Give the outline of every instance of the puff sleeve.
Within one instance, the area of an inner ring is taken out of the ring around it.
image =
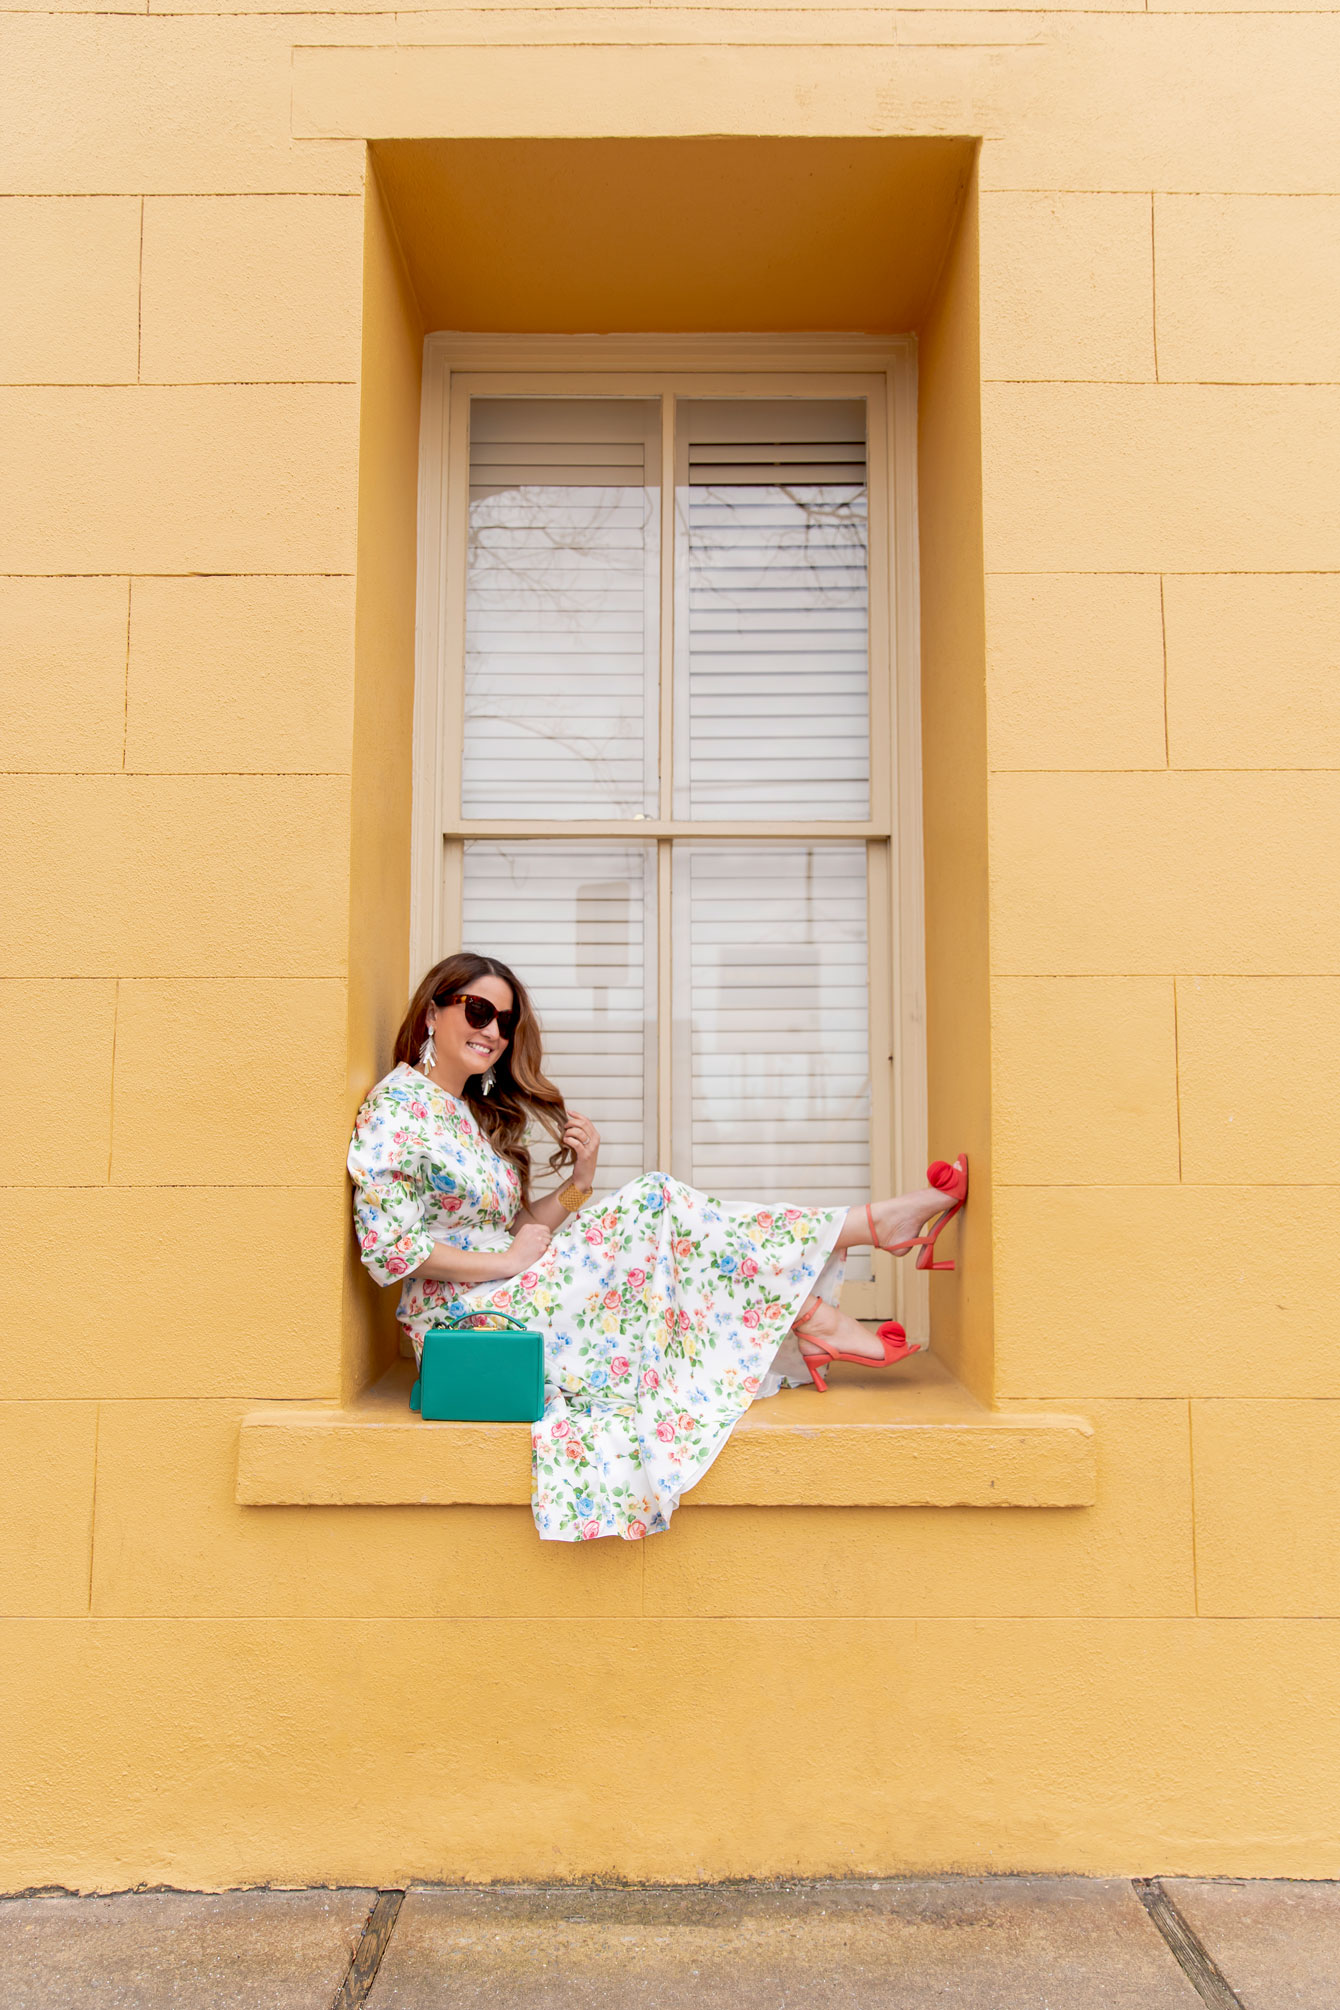
[[[422,1140],[404,1099],[382,1082],[370,1093],[358,1113],[348,1156],[348,1169],[354,1184],[354,1221],[362,1262],[377,1283],[386,1287],[407,1277],[433,1252],[435,1241],[425,1228],[429,1195]]]

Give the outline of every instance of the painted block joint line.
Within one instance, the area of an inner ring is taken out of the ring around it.
[[[1191,1926],[1158,1879],[1136,1879],[1133,1883],[1136,1894],[1179,1965],[1210,2010],[1244,2010],[1244,2006]]]
[[[335,1998],[332,2010],[361,2010],[371,1989],[394,1928],[405,1895],[403,1890],[380,1891],[366,1922],[345,1977]]]

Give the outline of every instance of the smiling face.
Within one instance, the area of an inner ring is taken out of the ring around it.
[[[496,1063],[509,1044],[501,1034],[496,1017],[483,1029],[477,1030],[469,1025],[463,1004],[458,1002],[440,1007],[430,1005],[427,1022],[433,1035],[437,1058],[434,1072],[444,1076],[459,1074],[462,1079],[485,1072]],[[513,1009],[513,991],[504,979],[487,974],[471,981],[468,988],[472,995],[487,998],[500,1012]]]

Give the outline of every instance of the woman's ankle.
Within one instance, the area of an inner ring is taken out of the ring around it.
[[[816,1341],[831,1341],[839,1319],[838,1311],[826,1300],[816,1296],[807,1301],[794,1318],[792,1329],[802,1344],[808,1339]]]
[[[872,1359],[882,1358],[882,1345],[851,1316],[822,1300],[806,1314],[798,1318],[794,1329],[803,1355],[808,1344],[813,1355],[821,1355],[825,1346]]]
[[[868,1211],[864,1208],[859,1210],[862,1226],[861,1240],[869,1246],[886,1248],[899,1243],[905,1244],[916,1237],[945,1204],[943,1196],[928,1188],[910,1193],[870,1202]],[[852,1210],[848,1217],[848,1222],[858,1210]]]
[[[845,1220],[834,1246],[835,1253],[841,1253],[853,1248],[871,1245],[869,1221],[865,1204],[857,1204],[849,1209]]]

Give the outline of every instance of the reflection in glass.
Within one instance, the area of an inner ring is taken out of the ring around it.
[[[471,406],[469,531],[466,600],[465,723],[462,786],[463,815],[494,818],[565,816],[633,817],[655,812],[657,783],[657,670],[659,571],[659,407],[649,400],[474,399]]]
[[[827,1206],[847,1205],[869,1193],[870,1176],[870,1093],[868,1036],[866,859],[864,845],[724,847],[697,842],[675,848],[675,1169],[683,1178],[725,1200],[799,1200]],[[864,1261],[853,1259],[848,1275],[870,1275]]]

